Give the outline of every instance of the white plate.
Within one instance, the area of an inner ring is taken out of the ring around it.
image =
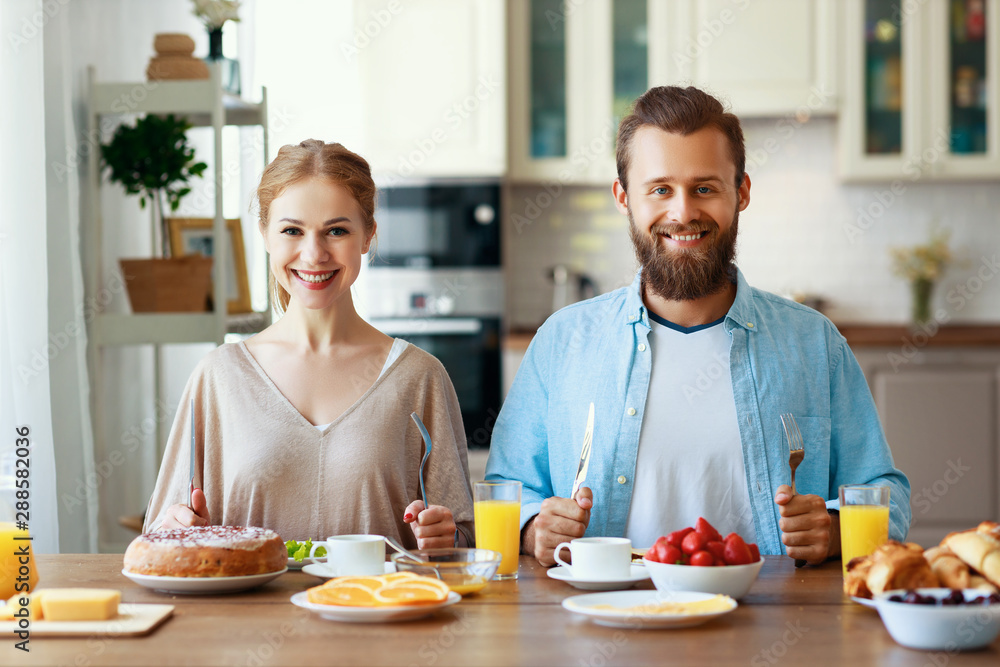
[[[695,592],[640,590],[589,594],[569,597],[563,600],[562,606],[569,611],[585,616],[597,624],[614,627],[642,629],[653,628],[679,628],[695,626],[731,611],[739,605],[730,598],[731,606],[726,610],[693,615],[671,614],[645,614],[633,608],[643,605],[667,602],[694,602],[714,597],[714,594]],[[595,605],[609,605],[620,609],[595,609]]]
[[[855,602],[864,606],[872,609],[876,609],[876,606],[874,600],[860,597],[856,596],[851,596],[851,599]]]
[[[316,604],[308,601],[308,591],[303,591],[293,595],[290,600],[295,605],[316,613],[325,619],[342,622],[355,623],[376,623],[412,620],[428,616],[440,609],[453,605],[461,600],[461,596],[454,592],[449,592],[448,598],[443,602],[431,604],[387,607],[357,607]]]
[[[312,563],[301,568],[304,573],[323,579],[329,579],[336,576],[326,563]],[[388,574],[395,571],[395,566],[390,562],[385,562],[384,573]]]
[[[547,570],[547,575],[551,578],[568,583],[581,590],[602,591],[620,590],[629,588],[639,582],[650,578],[650,574],[644,566],[638,565],[631,565],[631,572],[627,578],[619,579],[604,579],[576,578],[572,576],[569,568],[560,565]]]
[[[285,568],[280,571],[258,575],[223,577],[177,577],[148,575],[133,573],[123,569],[122,574],[137,584],[157,591],[169,593],[200,594],[227,593],[248,590],[262,585],[289,571]]]
[[[316,563],[325,563],[327,559],[324,555],[323,557],[313,558],[306,557],[300,562],[290,557],[287,560],[287,568],[290,570],[299,570],[308,565]]]

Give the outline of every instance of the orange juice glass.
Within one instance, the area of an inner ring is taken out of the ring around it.
[[[521,481],[484,481],[474,483],[474,510],[476,541],[476,547],[500,552],[502,559],[494,580],[513,579],[517,577],[520,533],[520,511]]]
[[[878,547],[887,541],[889,521],[889,487],[882,485],[844,485],[839,488],[840,509],[839,513],[843,572],[846,576],[848,564],[852,558],[869,555]]]
[[[36,569],[32,554],[31,544],[28,531],[17,529],[14,523],[8,522],[0,522],[0,600],[6,600],[17,595],[24,595],[33,588],[38,578]],[[22,557],[18,555],[25,547],[28,551],[26,563],[21,562]],[[25,582],[28,586],[28,590],[18,590],[18,583],[22,588]]]

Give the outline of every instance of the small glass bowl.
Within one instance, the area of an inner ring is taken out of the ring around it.
[[[419,563],[400,553],[393,554],[390,558],[397,571],[409,571],[418,574],[437,578],[443,581],[455,592],[463,596],[479,592],[487,585],[497,571],[501,561],[501,554],[491,550],[472,548],[440,548],[411,551],[428,562]]]

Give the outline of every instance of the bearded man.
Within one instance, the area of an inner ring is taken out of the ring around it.
[[[735,531],[765,554],[783,554],[815,564],[839,555],[838,487],[843,484],[884,484],[890,486],[890,539],[905,540],[910,520],[908,479],[895,467],[866,381],[853,354],[833,324],[814,310],[750,286],[734,264],[739,215],[750,203],[750,178],[745,172],[745,145],[740,122],[713,97],[695,88],[657,87],[643,94],[618,129],[615,205],[627,217],[640,268],[632,285],[559,310],[540,328],[529,347],[493,431],[486,479],[522,481],[522,551],[551,566],[556,545],[581,536],[625,536],[638,548],[704,517],[724,534]],[[788,446],[779,417],[792,412],[805,442],[806,456],[796,472],[796,494],[789,487]],[[586,488],[570,499],[591,401],[596,412]]]

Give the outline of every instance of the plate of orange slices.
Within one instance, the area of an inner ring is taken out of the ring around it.
[[[445,583],[437,579],[408,572],[395,572],[381,575],[340,577],[329,580],[323,584],[295,594],[290,598],[293,604],[318,614],[325,619],[353,623],[373,623],[412,620],[428,616],[437,611],[460,601],[461,596],[451,591]]]

